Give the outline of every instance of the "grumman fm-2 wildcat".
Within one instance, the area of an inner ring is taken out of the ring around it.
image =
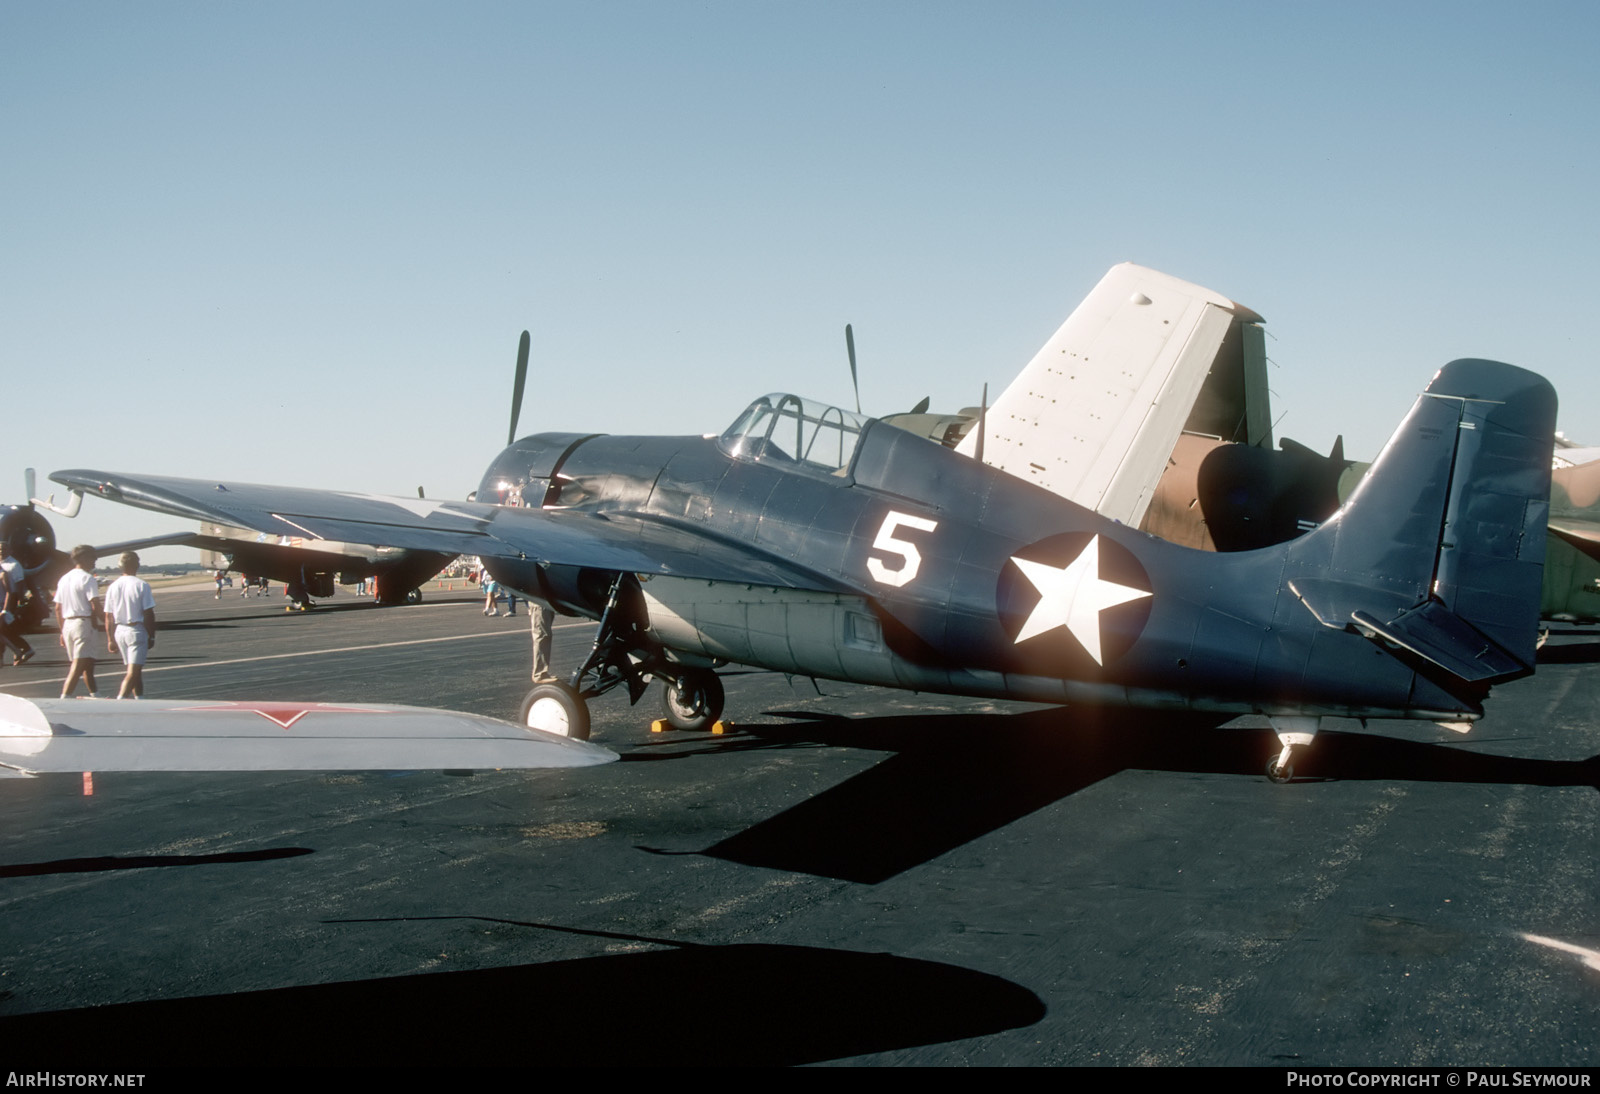
[[[1284,746],[1267,771],[1287,779],[1293,749],[1308,742],[1322,717],[1427,719],[1457,726],[1481,717],[1490,685],[1533,672],[1556,397],[1542,377],[1502,363],[1461,359],[1436,374],[1357,491],[1334,517],[1302,539],[1256,551],[1221,555],[1176,546],[1111,520],[964,454],[874,419],[785,394],[760,397],[721,436],[633,437],[547,433],[518,439],[493,460],[473,502],[440,501],[82,470],[57,471],[51,478],[73,490],[175,515],[285,534],[479,556],[496,580],[563,613],[600,620],[592,653],[567,681],[535,685],[522,704],[529,725],[586,738],[589,699],[621,683],[636,702],[651,677],[664,682],[669,719],[682,728],[704,727],[720,717],[724,696],[715,669],[726,663],[901,689],[1032,701],[1268,715]]]

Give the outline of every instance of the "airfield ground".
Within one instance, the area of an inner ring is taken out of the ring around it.
[[[1208,731],[1140,714],[1069,711],[881,691],[758,673],[727,675],[729,735],[650,734],[656,691],[633,708],[616,692],[594,703],[595,740],[623,754],[621,763],[560,773],[94,774],[0,782],[0,1052],[11,1066],[290,1063],[881,1063],[885,1064],[1596,1065],[1600,954],[1596,821],[1600,808],[1600,632],[1558,625],[1536,677],[1497,690],[1486,720],[1465,739],[1427,723],[1342,724],[1319,738],[1287,787],[1261,775],[1274,742],[1262,723]],[[314,614],[189,587],[159,593],[163,629],[145,681],[160,697],[394,701],[514,717],[529,665],[526,618],[487,618],[460,582],[416,607],[381,609],[343,593]],[[0,670],[0,688],[30,697],[57,693],[63,656],[48,633],[33,664]],[[571,666],[586,653],[592,628],[573,623],[557,630],[556,665]]]

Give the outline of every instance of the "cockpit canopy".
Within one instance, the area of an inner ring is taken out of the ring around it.
[[[863,431],[871,419],[864,415],[790,394],[772,393],[757,399],[719,438],[719,444],[732,456],[749,459],[795,463],[803,468],[827,474],[837,473],[848,467]]]

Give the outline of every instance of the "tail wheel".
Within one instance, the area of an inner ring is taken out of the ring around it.
[[[665,718],[675,729],[687,731],[703,731],[715,723],[721,716],[724,706],[724,690],[719,678],[713,671],[691,668],[682,672],[677,681],[663,680],[662,708]]]
[[[521,705],[520,721],[530,728],[578,740],[588,740],[590,736],[590,720],[586,701],[573,689],[560,681],[538,684],[527,693]]]
[[[412,605],[421,604],[423,597],[422,592],[420,588],[413,588],[405,594],[404,602],[408,605]]]

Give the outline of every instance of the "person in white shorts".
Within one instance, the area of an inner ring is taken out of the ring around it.
[[[108,652],[120,652],[127,669],[117,698],[143,698],[142,671],[149,650],[154,647],[156,623],[153,593],[149,584],[136,576],[139,566],[139,557],[132,551],[123,553],[119,559],[122,575],[108,589],[104,603]]]
[[[97,582],[92,573],[96,557],[94,549],[87,545],[79,545],[70,554],[76,567],[60,578],[55,593],[56,614],[60,633],[60,643],[67,651],[72,664],[61,693],[62,698],[71,697],[80,677],[84,680],[90,697],[96,697],[95,660],[91,650],[92,633],[102,609]]]

